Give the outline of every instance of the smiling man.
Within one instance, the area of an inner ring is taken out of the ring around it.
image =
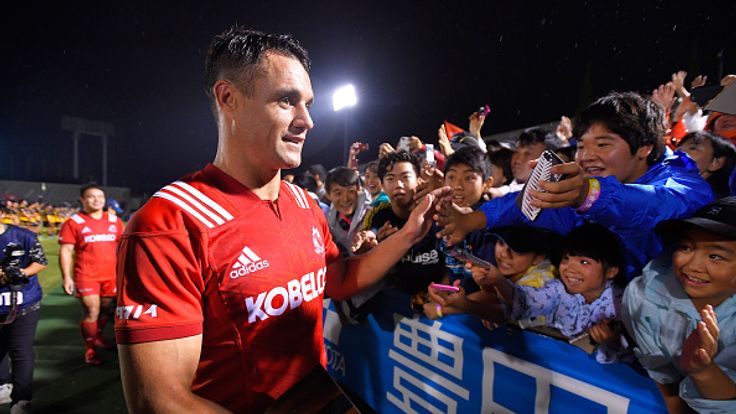
[[[74,215],[62,225],[59,236],[59,264],[62,276],[62,286],[66,294],[78,297],[82,306],[82,317],[80,328],[85,347],[84,359],[87,364],[98,365],[102,364],[97,347],[115,347],[106,343],[102,336],[108,318],[110,307],[116,294],[115,276],[116,260],[116,251],[124,228],[117,216],[105,212],[106,200],[103,188],[95,184],[90,184],[81,188],[80,195],[81,211]]]
[[[301,161],[301,151],[313,122],[309,112],[313,99],[307,52],[292,38],[233,27],[213,39],[206,60],[206,85],[218,129],[218,151],[213,163],[159,190],[131,220],[119,248],[117,329],[123,389],[130,412],[260,413],[315,368],[326,363],[322,333],[322,300],[325,293],[334,299],[344,299],[377,282],[431,226],[428,216],[434,196],[430,195],[413,211],[404,228],[365,255],[345,261],[332,240],[324,215],[305,191],[280,179],[281,169],[297,167]]]
[[[328,224],[334,241],[338,246],[342,254],[351,257],[354,253],[351,248],[353,239],[358,231],[360,231],[363,219],[370,209],[371,197],[361,186],[360,177],[357,171],[346,167],[336,167],[328,172],[325,184],[327,198],[332,202],[327,218]]]
[[[614,92],[597,100],[584,110],[576,121],[574,135],[579,137],[576,161],[555,166],[552,172],[566,175],[562,182],[542,182],[543,192],[533,192],[536,205],[544,209],[533,225],[550,228],[562,234],[585,222],[597,222],[607,227],[623,240],[627,257],[626,275],[630,278],[638,275],[645,264],[661,252],[662,246],[654,232],[654,226],[662,220],[685,217],[712,200],[714,196],[707,183],[702,180],[694,163],[683,154],[665,155],[664,140],[664,114],[654,103],[633,92]],[[515,224],[530,224],[515,203],[516,193],[486,202],[478,212],[465,215],[449,203],[445,203],[440,214],[440,224],[446,225],[440,235],[457,242],[472,230]]]

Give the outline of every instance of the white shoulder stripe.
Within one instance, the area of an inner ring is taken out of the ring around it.
[[[298,194],[302,199],[303,204],[305,209],[309,209],[310,208],[308,198],[311,198],[303,188],[297,187],[296,189]]]
[[[171,192],[175,194],[181,198],[187,201],[194,207],[202,213],[206,215],[216,223],[219,225],[221,225],[226,222],[220,217],[204,206],[188,194],[178,188],[171,185],[168,185],[159,191],[167,191]]]
[[[181,181],[177,181],[171,184],[175,185],[185,190],[213,209],[228,221],[232,220],[233,216],[225,209],[211,199],[195,188],[188,184]]]
[[[85,222],[85,221],[80,215],[76,214],[75,213],[72,217],[71,215],[71,219],[78,224],[81,224]]]
[[[298,186],[292,185],[290,185],[291,190],[297,201],[299,205],[302,209],[306,208],[305,201],[303,194]]]
[[[108,218],[109,222],[116,223],[118,219],[117,216],[110,214],[108,214]]]
[[[182,201],[176,197],[172,195],[167,193],[157,192],[152,196],[165,199],[172,202],[183,209],[196,218],[204,224],[209,228],[214,228],[215,226],[198,212]]]
[[[297,191],[300,196],[301,196],[304,206],[305,209],[310,209],[309,200],[312,197],[307,194],[307,191],[302,188],[297,187]]]
[[[309,209],[309,205],[304,192],[301,188],[291,183],[287,183],[287,185],[291,191],[296,200],[298,205],[303,209]]]
[[[286,185],[292,196],[293,197],[294,197],[297,203],[300,207],[302,207],[301,202],[301,200],[297,195],[291,184],[287,182]]]

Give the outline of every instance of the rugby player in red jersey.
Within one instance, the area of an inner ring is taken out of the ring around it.
[[[80,192],[81,197],[82,211],[74,215],[63,224],[59,236],[60,249],[59,254],[59,263],[62,275],[62,285],[66,294],[78,296],[82,306],[81,331],[85,346],[84,360],[91,365],[99,365],[101,361],[96,348],[109,346],[101,336],[107,321],[110,306],[116,294],[115,276],[116,266],[116,250],[123,228],[121,220],[117,217],[104,212],[105,206],[105,195],[102,188],[94,184],[83,186]]]
[[[428,232],[434,195],[429,195],[414,211],[405,226],[365,255],[346,260],[340,256],[319,206],[301,189],[280,179],[280,169],[297,167],[301,162],[301,151],[313,122],[309,112],[313,99],[307,54],[292,37],[271,35],[235,27],[215,37],[209,48],[206,65],[206,85],[218,129],[218,149],[213,163],[159,190],[131,219],[120,244],[118,266],[118,306],[116,310],[116,330],[125,398],[130,412],[260,413],[313,369],[326,363],[322,332],[322,300],[324,295],[341,300],[377,282],[404,253]]]

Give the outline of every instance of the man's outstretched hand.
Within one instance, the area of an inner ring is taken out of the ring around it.
[[[432,220],[438,201],[442,199],[447,191],[451,191],[449,187],[442,187],[427,194],[417,205],[412,211],[407,222],[402,229],[403,233],[407,237],[415,244],[421,240],[427,234],[433,223]]]
[[[472,209],[460,207],[455,204],[451,201],[452,191],[451,187],[444,187],[434,191],[442,199],[437,203],[436,212],[433,218],[443,229],[435,235],[438,237],[445,239],[449,245],[453,245],[462,241],[471,231],[485,227],[485,215],[479,211],[473,212]]]

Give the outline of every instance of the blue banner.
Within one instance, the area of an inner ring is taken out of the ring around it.
[[[606,413],[632,413],[667,412],[655,383],[639,368],[622,363],[606,365],[598,364],[593,356],[565,342],[535,333],[516,329],[500,328],[490,331],[483,327],[479,319],[465,315],[448,316],[436,321],[414,315],[408,307],[409,298],[392,290],[384,290],[373,299],[373,312],[359,325],[342,325],[330,299],[325,301],[325,343],[330,374],[380,413],[562,413],[583,412],[587,414]]]

